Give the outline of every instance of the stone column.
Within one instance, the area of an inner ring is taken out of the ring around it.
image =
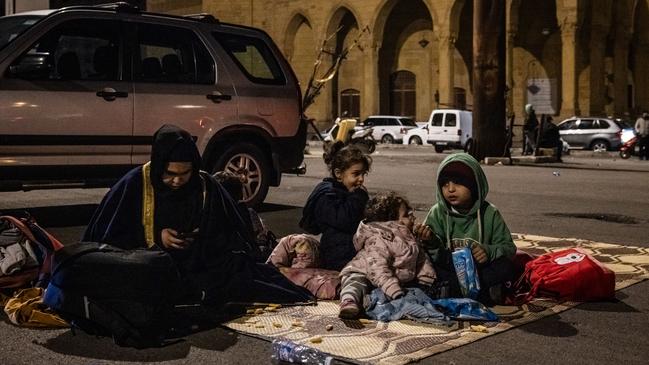
[[[604,80],[605,74],[605,67],[604,63],[606,42],[607,30],[604,26],[594,26],[591,28],[590,51],[590,88],[589,115],[596,116],[601,116],[605,115],[605,102],[604,98],[606,91]]]
[[[577,84],[578,79],[577,70],[577,63],[576,59],[578,52],[578,40],[577,35],[578,27],[575,14],[574,19],[567,19],[561,24],[562,54],[562,95],[561,116],[570,116],[580,114],[578,103]]]
[[[649,110],[649,67],[646,66],[647,60],[649,60],[649,39],[641,40],[636,44],[634,75],[635,101],[636,109],[641,112],[645,110]]]
[[[441,30],[439,34],[439,83],[440,107],[450,107],[454,105],[454,58],[456,35],[446,30]]]
[[[506,39],[506,85],[508,89],[507,93],[506,106],[508,116],[514,113],[514,104],[513,97],[514,95],[513,90],[515,85],[514,76],[514,63],[513,58],[514,40],[517,33],[515,29],[508,29]]]
[[[372,114],[377,114],[379,111],[378,105],[379,95],[378,62],[378,54],[381,44],[363,45],[363,89],[360,96],[361,100],[361,120]]]
[[[626,31],[619,28],[616,31],[616,39],[614,49],[614,111],[615,115],[620,116],[624,115],[628,110],[628,60],[631,35]]]

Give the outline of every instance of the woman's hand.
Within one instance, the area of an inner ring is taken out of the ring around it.
[[[428,225],[417,223],[414,227],[413,234],[414,232],[415,237],[422,241],[427,241],[433,238],[433,232]]]
[[[185,240],[178,237],[179,233],[177,231],[170,228],[166,228],[161,231],[161,240],[164,247],[168,249],[185,249],[189,246],[189,242]]]

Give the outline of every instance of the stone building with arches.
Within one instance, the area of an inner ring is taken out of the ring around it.
[[[343,62],[339,72],[325,87],[306,114],[324,127],[344,111],[360,119],[373,114],[392,114],[413,116],[420,121],[426,120],[432,109],[439,107],[472,108],[472,44],[473,0],[340,0],[328,1],[306,0],[232,0],[227,2],[212,0],[148,0],[147,10],[179,14],[208,12],[222,21],[255,26],[263,29],[271,35],[293,67],[304,88],[313,70],[313,65],[326,37],[333,34],[325,48],[329,53],[340,50],[356,38],[361,30],[367,27],[369,31]],[[633,117],[649,107],[649,67],[641,65],[649,60],[649,0],[506,0],[507,109],[521,120],[525,103],[533,102],[541,112],[553,115],[556,121],[575,115]]]

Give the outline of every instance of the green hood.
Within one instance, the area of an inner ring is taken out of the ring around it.
[[[436,196],[437,202],[444,203],[439,206],[443,211],[457,216],[460,213],[451,213],[448,206],[445,202],[439,182],[441,174],[448,165],[455,162],[464,164],[470,168],[473,172],[478,197],[469,212],[462,215],[475,215],[486,199],[489,189],[488,183],[485,175],[477,160],[467,153],[456,153],[450,155],[443,160],[438,169],[435,187],[436,189]]]
[[[434,234],[434,239],[426,244],[426,249],[434,263],[445,260],[443,252],[447,252],[447,258],[454,249],[462,247],[470,247],[474,244],[479,244],[483,246],[490,261],[502,256],[512,257],[516,249],[512,239],[511,234],[497,208],[486,200],[489,189],[486,177],[478,161],[468,154],[464,153],[456,153],[449,156],[443,160],[439,167],[435,184],[437,202],[430,210],[425,219],[425,224],[429,226]],[[468,212],[462,213],[451,209],[443,196],[439,181],[441,175],[448,166],[453,163],[460,163],[468,166],[473,173],[475,185],[471,187],[472,191],[478,197]]]

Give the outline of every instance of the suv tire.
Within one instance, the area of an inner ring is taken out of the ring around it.
[[[234,144],[226,148],[217,160],[213,167],[211,172],[227,171],[244,176],[243,189],[243,197],[242,202],[251,207],[261,204],[264,200],[268,192],[271,172],[270,163],[260,148],[253,144],[244,142]]]
[[[444,150],[445,149],[444,146],[436,145],[435,144],[434,148],[437,153],[442,153]]]
[[[414,145],[422,145],[422,141],[420,137],[418,136],[414,136],[410,138],[409,143],[409,144]]]
[[[389,134],[385,134],[381,139],[381,143],[386,144],[390,144],[394,143],[394,137],[391,135]]]
[[[598,139],[592,142],[589,148],[595,152],[604,152],[608,151],[609,147],[609,143],[606,140]]]

